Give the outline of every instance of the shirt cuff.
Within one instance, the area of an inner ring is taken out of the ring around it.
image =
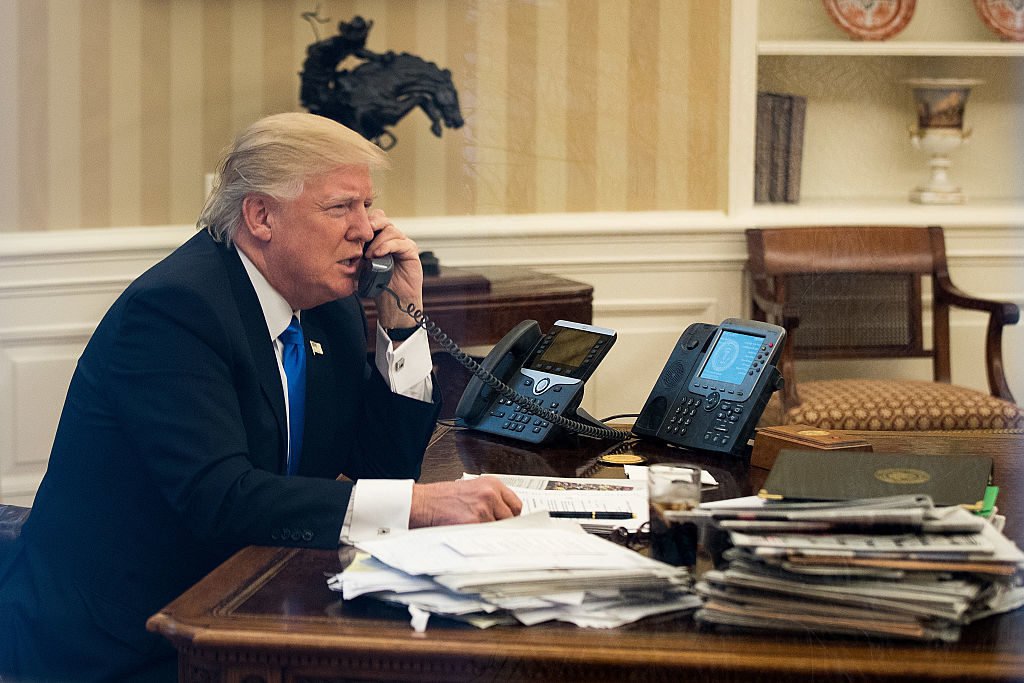
[[[350,499],[349,508],[342,530],[340,542],[350,544],[408,530],[412,493],[413,480],[382,480],[366,479],[356,482]]]
[[[425,402],[431,402],[433,391],[431,375],[433,363],[430,353],[428,336],[422,328],[418,329],[409,339],[403,342],[396,348],[382,327],[378,323],[377,330],[375,361],[378,370],[391,390],[395,393]]]

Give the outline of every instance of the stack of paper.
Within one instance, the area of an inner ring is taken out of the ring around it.
[[[484,627],[500,623],[534,624],[553,619],[583,626],[605,628],[622,625],[650,615],[696,608],[701,602],[692,592],[688,571],[650,559],[602,538],[585,533],[577,522],[551,519],[543,512],[492,523],[419,529],[355,544],[363,553],[346,570],[328,580],[328,585],[348,599],[363,595],[408,605],[413,616],[413,626],[422,629],[426,621],[424,614],[440,614]]]
[[[729,533],[733,547],[724,553],[725,569],[707,572],[695,588],[705,603],[694,615],[700,623],[743,628],[826,632],[949,641],[958,640],[962,626],[990,614],[1012,610],[1024,604],[1024,590],[1021,585],[1024,554],[989,522],[960,507],[934,508],[926,495],[833,503],[768,503],[709,509],[712,519]]]

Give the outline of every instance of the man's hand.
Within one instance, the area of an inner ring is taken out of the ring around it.
[[[494,477],[481,476],[476,479],[413,485],[409,528],[494,521],[518,515],[522,508],[521,500],[511,490]]]
[[[405,306],[413,304],[418,311],[423,309],[422,296],[423,272],[416,243],[395,227],[382,210],[373,208],[369,214],[370,224],[376,235],[367,250],[365,257],[381,257],[390,253],[394,259],[394,270],[389,288],[397,294]],[[402,328],[411,327],[416,324],[415,320],[399,310],[392,296],[385,292],[376,298],[378,320],[383,328]]]

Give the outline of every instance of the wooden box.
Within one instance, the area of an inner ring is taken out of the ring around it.
[[[785,448],[792,449],[819,450],[835,451],[839,450],[872,452],[871,444],[862,440],[849,438],[839,433],[806,425],[794,424],[761,428],[756,430],[751,456],[751,466],[767,470],[771,469],[780,450]]]

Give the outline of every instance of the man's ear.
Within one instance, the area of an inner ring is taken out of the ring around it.
[[[245,230],[255,239],[260,242],[269,242],[272,236],[272,200],[267,195],[253,193],[244,197],[242,205],[242,215]]]

